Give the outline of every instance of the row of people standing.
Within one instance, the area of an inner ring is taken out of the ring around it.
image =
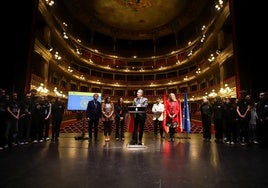
[[[111,137],[113,120],[115,122],[116,127],[115,130],[115,138],[118,142],[119,140],[124,141],[125,126],[125,122],[126,114],[128,110],[126,105],[122,97],[119,98],[116,104],[112,103],[110,96],[106,96],[103,103],[98,100],[99,96],[98,93],[93,94],[93,99],[88,102],[86,112],[86,118],[88,121],[88,125],[89,143],[92,139],[93,133],[94,130],[94,140],[98,142],[98,134],[99,120],[103,121],[103,132],[106,142],[109,142]],[[132,138],[130,142],[131,145],[142,145],[142,141],[143,137],[144,127],[146,120],[146,112],[134,113],[134,122],[133,129]],[[137,97],[134,98],[132,106],[143,107],[146,109],[148,105],[148,99],[143,96],[143,90],[139,89],[137,92]]]
[[[160,134],[161,139],[165,139],[166,138],[165,133],[169,133],[169,141],[174,142],[175,140],[175,133],[177,132],[181,132],[182,130],[181,120],[180,118],[181,108],[179,102],[176,97],[177,96],[173,93],[169,93],[167,101],[163,101],[162,97],[158,97],[156,101],[153,105],[152,109],[154,126],[154,139],[157,139],[158,129]]]
[[[52,116],[52,140],[57,140],[59,136],[60,126],[65,108],[64,104],[61,100],[61,98],[56,98],[54,103],[49,102],[45,96],[37,96],[37,90],[33,89],[28,93],[24,97],[22,100],[18,100],[17,93],[13,92],[10,96],[6,93],[4,89],[1,89],[0,104],[1,117],[0,122],[1,126],[0,135],[0,147],[5,148],[16,145],[21,144],[27,144],[30,142],[41,142],[50,140],[49,135],[51,119]]]
[[[181,122],[180,117],[181,110],[180,105],[174,93],[170,93],[168,96],[168,100],[163,104],[163,100],[162,97],[158,97],[152,107],[153,118],[154,126],[154,139],[156,139],[159,130],[160,135],[161,139],[165,138],[164,132],[168,132],[169,136],[169,141],[173,142],[175,141],[175,137],[176,129],[181,128],[182,125],[179,123]],[[146,110],[145,113],[134,113],[134,129],[132,135],[132,140],[130,141],[130,145],[143,145],[142,141],[143,137],[143,133],[147,115],[146,114]],[[137,96],[134,100],[132,105],[134,106],[146,108],[148,107],[148,98],[144,97],[143,94],[143,90],[139,89],[137,92]],[[181,131],[181,129],[178,130]]]
[[[268,114],[268,103],[267,92],[261,92],[259,96],[259,101],[255,102],[248,93],[244,91],[240,91],[239,98],[227,98],[221,99],[220,97],[216,97],[216,99],[212,104],[205,97],[202,104],[200,107],[201,115],[201,119],[203,127],[203,135],[204,141],[210,141],[211,137],[211,125],[213,120],[215,131],[215,141],[220,143],[224,141],[225,143],[230,144],[240,143],[242,145],[247,145],[251,143],[256,144],[267,145],[267,137],[268,133],[264,125],[265,123],[267,126]]]
[[[97,141],[98,139],[98,130],[100,119],[102,120],[105,140],[106,142],[110,141],[112,130],[112,125],[115,120],[115,139],[124,141],[124,133],[126,128],[125,123],[126,114],[128,110],[126,105],[122,97],[119,98],[116,104],[112,103],[110,96],[106,96],[103,103],[100,102],[98,93],[93,94],[93,99],[88,102],[86,112],[86,118],[88,122],[88,127],[89,141],[91,141],[94,131],[94,140]],[[154,138],[156,138],[159,130],[161,139],[165,138],[164,132],[169,132],[169,140],[173,142],[175,139],[176,128],[177,129],[182,127],[180,118],[181,109],[178,101],[174,93],[170,93],[167,100],[164,105],[162,97],[158,97],[152,108],[154,127]],[[132,114],[133,118],[133,127],[129,128],[129,130],[133,131],[131,140],[129,144],[132,145],[143,145],[143,138],[144,128],[146,121],[147,116],[148,98],[144,97],[143,90],[139,89],[136,94],[138,95],[133,99],[132,107],[141,107],[146,111],[139,111]],[[162,122],[165,120],[165,123]]]
[[[30,97],[28,96],[26,101],[25,106],[27,110],[26,111],[29,117],[28,127],[30,127],[30,138],[26,138],[26,140],[32,141],[36,143],[37,142],[41,142],[50,140],[53,141],[58,141],[59,136],[60,132],[60,127],[66,107],[65,108],[65,103],[63,102],[61,97],[57,97],[56,96],[55,101],[51,102],[47,99],[47,97],[43,95],[37,96],[37,92],[35,89],[31,90]],[[50,131],[50,126],[52,123],[51,138],[49,137]]]
[[[88,129],[89,141],[93,140],[92,139],[93,134],[94,132],[94,140],[98,142],[98,134],[99,120],[101,119],[103,123],[103,132],[105,139],[106,142],[109,142],[111,137],[112,129],[112,125],[115,120],[116,125],[115,134],[115,136],[117,141],[122,140],[123,142],[124,138],[125,126],[125,119],[127,111],[127,107],[122,97],[119,98],[116,104],[114,104],[111,100],[110,96],[106,96],[103,103],[102,103],[98,100],[99,96],[98,93],[94,93],[96,94],[93,94],[93,99],[88,102],[86,112],[86,118],[88,121]]]

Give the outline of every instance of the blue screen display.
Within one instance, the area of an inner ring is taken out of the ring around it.
[[[86,110],[88,102],[88,101],[93,100],[93,95],[96,93],[92,92],[85,92],[69,91],[68,94],[68,98],[67,109],[70,110],[77,110],[81,111]],[[98,101],[101,102],[101,93],[97,93],[99,96]]]

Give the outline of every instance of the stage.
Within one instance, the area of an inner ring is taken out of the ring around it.
[[[88,139],[75,140],[76,133],[60,133],[59,142],[32,143],[27,145],[16,146],[0,151],[0,163],[1,167],[0,178],[0,188],[20,188],[22,187],[33,188],[37,187],[42,188],[93,188],[97,187],[118,188],[172,188],[185,187],[189,188],[226,187],[244,187],[251,188],[268,187],[267,170],[267,166],[268,150],[255,145],[247,146],[219,144],[214,142],[212,138],[211,143],[203,142],[202,134],[190,134],[190,138],[185,139],[183,135],[176,134],[175,142],[170,142],[166,139],[162,139],[158,138],[154,140],[153,133],[144,133],[143,146],[127,147],[131,138],[131,134],[126,132],[125,141],[115,141],[114,134],[110,142],[105,142],[103,134],[99,132],[99,140],[88,142]]]

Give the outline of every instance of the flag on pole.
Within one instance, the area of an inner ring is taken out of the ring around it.
[[[133,133],[134,131],[134,115],[133,114],[129,114],[128,118],[127,119],[127,124],[128,130],[127,128],[128,132]]]
[[[189,107],[187,93],[184,93],[184,100],[183,115],[183,119],[182,123],[184,131],[189,134],[191,130],[190,116],[189,111]]]
[[[182,110],[181,105],[180,96],[178,93],[177,97],[177,101],[179,108],[179,114],[177,115],[179,115],[178,119],[179,123],[178,121],[179,125],[177,128],[176,127],[178,133],[181,133],[183,131],[182,122]]]
[[[166,95],[164,92],[163,99],[163,103],[165,107],[164,114],[163,113],[164,117],[162,125],[162,127],[165,133],[168,133],[169,132],[169,128],[170,127],[166,126],[166,115],[167,115],[166,111],[167,101]]]

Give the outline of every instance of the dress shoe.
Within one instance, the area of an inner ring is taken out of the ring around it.
[[[133,140],[131,140],[129,144],[132,145],[138,144],[137,143],[137,142]]]

